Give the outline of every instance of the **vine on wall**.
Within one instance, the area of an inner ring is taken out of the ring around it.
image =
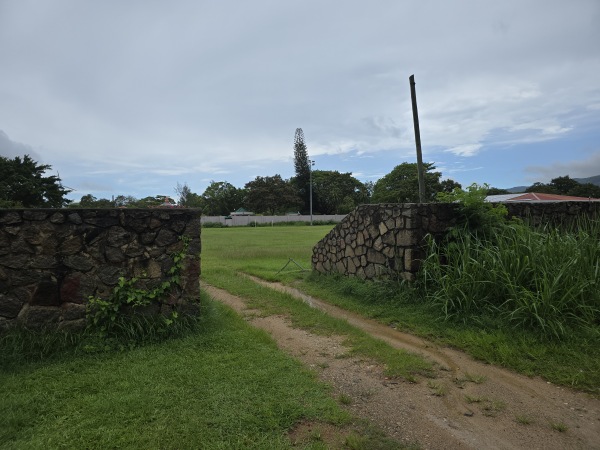
[[[154,305],[161,306],[164,300],[174,288],[181,287],[181,274],[191,239],[185,236],[180,238],[183,244],[182,249],[172,255],[173,264],[167,273],[167,278],[156,287],[152,289],[137,288],[139,278],[135,277],[128,279],[120,277],[108,300],[93,296],[89,297],[86,313],[88,331],[95,333],[104,338],[108,338],[123,331],[129,334],[139,334],[134,331],[141,327],[143,321],[138,320],[140,316],[139,311],[143,308]],[[160,331],[167,331],[179,318],[177,311],[173,311],[168,315],[161,315],[158,320],[147,320],[143,323],[150,323]]]

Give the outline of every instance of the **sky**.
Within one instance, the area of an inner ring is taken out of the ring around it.
[[[302,128],[314,169],[350,172],[362,182],[377,181],[400,163],[416,161],[409,78],[415,76],[424,162],[433,162],[439,172],[465,186],[474,182],[504,188],[548,181],[556,176],[586,177],[600,175],[600,0],[410,0],[285,0],[220,1],[198,0],[0,0],[0,156],[13,157],[28,154],[40,163],[51,165],[75,200],[89,193],[96,197],[174,195],[178,182],[200,195],[212,181],[226,181],[239,188],[258,176],[294,177],[293,148],[295,129]]]

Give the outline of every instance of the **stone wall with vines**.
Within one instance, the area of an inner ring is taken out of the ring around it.
[[[145,312],[152,314],[169,314],[174,311],[194,312],[198,309],[201,241],[200,234],[200,211],[191,209],[7,209],[0,211],[0,329],[15,324],[36,328],[54,324],[61,328],[79,328],[85,326],[86,308],[90,298],[110,298],[116,287],[125,280],[135,279],[139,289],[146,289],[149,293],[168,284],[169,290]]]

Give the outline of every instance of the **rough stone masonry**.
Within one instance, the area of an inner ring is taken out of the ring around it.
[[[53,324],[61,328],[79,328],[85,325],[85,305],[90,295],[108,298],[121,275],[126,278],[139,277],[143,286],[150,288],[165,280],[173,261],[171,256],[183,248],[181,237],[187,237],[189,243],[181,277],[181,287],[155,309],[157,313],[167,313],[175,309],[190,312],[196,310],[199,297],[200,255],[201,246],[200,229],[200,211],[191,209],[0,209],[0,329],[16,324],[36,328]]]
[[[391,276],[399,276],[405,279],[412,280],[419,267],[419,261],[424,257],[423,238],[428,234],[441,237],[455,221],[455,204],[387,204],[361,205],[352,212],[313,248],[312,266],[314,270],[323,273],[336,273],[368,279]]]
[[[458,220],[458,204],[437,203],[423,204],[383,204],[361,205],[352,212],[313,248],[312,265],[313,269],[321,273],[336,273],[368,279],[374,279],[384,277],[399,277],[409,280],[413,280],[425,255],[425,238],[428,234],[439,241]],[[600,217],[600,202],[589,201],[585,202],[535,202],[509,203],[505,204],[509,217],[521,218],[534,225],[549,224],[553,226],[574,225],[584,217],[596,220]]]

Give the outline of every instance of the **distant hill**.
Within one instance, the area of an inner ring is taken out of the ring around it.
[[[581,184],[583,184],[590,183],[600,187],[600,175],[584,178],[572,178],[576,181]],[[513,193],[518,193],[525,192],[525,190],[530,186],[518,186],[506,189],[508,192]]]
[[[525,190],[530,186],[518,186],[514,187],[506,189],[509,193],[518,193],[525,192]]]
[[[581,184],[583,184],[590,183],[600,187],[600,175],[590,177],[586,178],[574,178],[574,180],[575,180]]]

